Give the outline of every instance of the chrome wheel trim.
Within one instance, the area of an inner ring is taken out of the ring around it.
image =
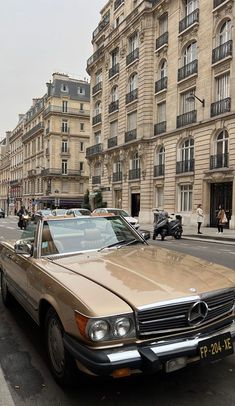
[[[62,374],[64,370],[65,360],[65,358],[63,340],[62,334],[60,326],[58,322],[55,318],[53,318],[49,321],[48,330],[48,348],[51,361],[53,367],[57,374]]]

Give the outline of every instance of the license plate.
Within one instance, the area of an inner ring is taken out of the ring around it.
[[[208,362],[226,357],[227,356],[233,354],[234,350],[233,345],[233,341],[230,333],[226,333],[206,340],[201,341],[198,347],[199,355],[202,362]]]

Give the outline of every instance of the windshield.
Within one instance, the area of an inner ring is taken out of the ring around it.
[[[121,209],[108,209],[106,210],[110,213],[112,213],[116,215],[120,215],[124,217],[129,217],[129,214],[125,211]]]
[[[44,220],[43,224],[41,250],[41,255],[44,256],[58,254],[74,253],[82,251],[97,250],[112,246],[118,246],[119,243],[129,243],[134,240],[143,244],[144,242],[141,237],[137,235],[127,226],[122,218],[114,216],[110,217],[89,217],[81,216],[76,218],[63,219],[54,221],[52,220]]]

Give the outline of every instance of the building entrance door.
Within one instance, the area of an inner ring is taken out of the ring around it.
[[[131,196],[131,216],[136,217],[140,216],[139,215],[140,207],[140,193],[132,193]]]
[[[231,219],[232,211],[232,182],[226,182],[222,183],[212,183],[211,186],[211,198],[210,219],[210,226],[214,228],[217,224],[217,220],[216,218],[218,210],[220,203],[225,210],[228,219],[228,223],[224,226],[229,229],[229,220]]]

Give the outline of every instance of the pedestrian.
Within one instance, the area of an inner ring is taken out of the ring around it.
[[[200,204],[198,204],[196,211],[197,215],[197,219],[198,229],[197,233],[200,234],[202,234],[202,232],[200,231],[203,220],[204,214],[203,215],[202,205]]]
[[[222,205],[219,205],[219,210],[217,216],[217,226],[218,230],[217,233],[219,234],[223,234],[223,230],[224,226],[227,222],[228,221],[226,216],[224,208],[223,209]]]

